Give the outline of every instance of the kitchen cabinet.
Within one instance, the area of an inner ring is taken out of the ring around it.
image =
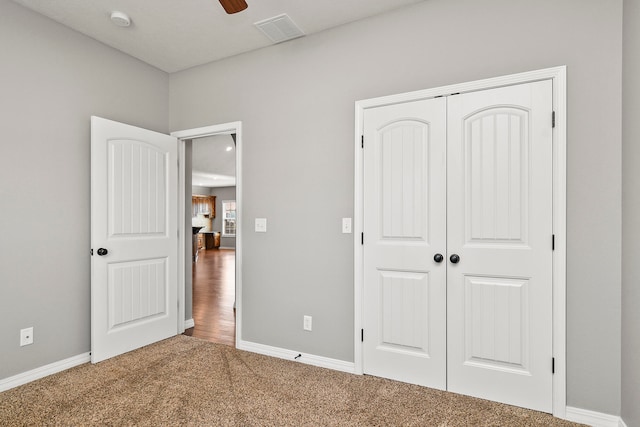
[[[221,233],[216,231],[200,231],[197,235],[197,250],[208,249],[216,249],[220,247],[220,243]]]
[[[203,234],[205,237],[205,247],[206,249],[210,249],[219,248],[220,246],[220,232],[204,232]]]
[[[192,195],[192,217],[196,217],[200,214],[203,214],[205,218],[215,218],[215,214],[216,196],[204,196]]]

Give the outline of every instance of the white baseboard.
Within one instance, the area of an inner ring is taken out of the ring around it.
[[[2,392],[10,389],[30,382],[71,368],[82,364],[90,362],[90,353],[89,352],[43,366],[35,369],[0,380],[0,392]]]
[[[195,325],[194,319],[192,317],[191,319],[185,320],[185,324],[184,325],[185,329],[193,328]]]
[[[566,406],[566,419],[570,421],[586,424],[595,427],[626,427],[625,423],[619,416],[611,415],[593,411]]]
[[[252,352],[274,357],[298,362],[311,365],[330,369],[350,373],[355,373],[355,364],[352,362],[348,362],[316,355],[307,354],[291,350],[245,341],[240,341],[236,344],[238,349]],[[296,358],[299,354],[301,356]]]

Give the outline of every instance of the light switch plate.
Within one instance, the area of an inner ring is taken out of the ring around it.
[[[350,218],[342,218],[342,233],[348,234],[352,232],[352,219]]]
[[[266,232],[267,230],[267,219],[265,218],[255,218],[255,232]]]

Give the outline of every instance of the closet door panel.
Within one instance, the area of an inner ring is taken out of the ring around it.
[[[537,82],[452,96],[448,98],[447,244],[449,255],[458,255],[459,263],[449,262],[447,271],[448,283],[448,390],[548,412],[552,410],[552,246],[552,90],[550,81]]]
[[[364,147],[364,320],[364,373],[442,389],[446,388],[446,265],[433,261],[434,254],[446,252],[446,174],[445,125],[446,103],[445,99],[432,99],[371,109],[365,112]]]

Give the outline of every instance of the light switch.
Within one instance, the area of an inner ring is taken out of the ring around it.
[[[267,219],[265,218],[255,218],[255,232],[266,232],[267,230]]]
[[[342,233],[348,234],[352,232],[352,219],[350,218],[342,218]]]

